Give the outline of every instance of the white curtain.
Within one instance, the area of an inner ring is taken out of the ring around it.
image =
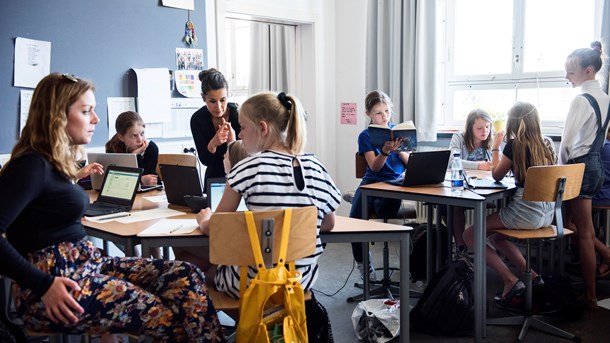
[[[601,70],[601,76],[600,78],[601,82],[602,88],[608,95],[610,80],[609,70],[610,68],[610,60],[608,57],[610,54],[610,0],[605,0],[603,8],[601,34],[602,52],[606,57],[605,62]]]
[[[367,92],[376,89],[384,91],[391,97],[394,104],[394,122],[398,123],[407,120],[413,120],[417,128],[418,141],[436,141],[436,121],[440,117],[437,90],[440,86],[437,81],[436,72],[435,52],[436,48],[435,1],[415,0],[369,0],[368,5],[367,31],[366,82]]]
[[[295,44],[296,30],[295,26],[264,23],[256,22],[251,22],[251,35],[249,91],[250,95],[263,91],[271,90],[276,91],[293,92],[295,81],[295,63],[296,59],[295,52]]]

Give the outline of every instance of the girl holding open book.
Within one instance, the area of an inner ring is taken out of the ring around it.
[[[403,151],[398,151],[402,143],[402,139],[386,141],[381,149],[373,147],[368,128],[361,132],[358,138],[358,153],[366,159],[366,170],[360,186],[378,182],[382,182],[399,178],[404,171],[410,153]],[[378,89],[369,93],[365,99],[365,112],[371,124],[393,127],[394,125],[390,123],[392,103],[388,95]],[[402,202],[400,199],[368,197],[368,206],[378,218],[393,218],[399,210]],[[362,196],[360,187],[358,187],[353,198],[350,217],[362,219]],[[363,270],[362,259],[363,261],[362,243],[352,243],[353,255],[362,276]],[[371,259],[369,259],[370,280],[376,279]]]

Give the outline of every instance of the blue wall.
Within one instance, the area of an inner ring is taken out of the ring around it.
[[[51,42],[51,72],[67,72],[93,81],[96,86],[97,112],[100,118],[91,146],[104,146],[108,136],[107,109],[106,97],[136,96],[135,76],[131,68],[143,68],[164,67],[175,70],[175,49],[188,47],[182,41],[188,10],[163,7],[160,0],[4,0],[0,6],[0,153],[9,153],[18,138],[19,128],[19,92],[21,88],[13,87],[14,43],[16,37],[20,37]],[[195,25],[195,31],[199,40],[196,48],[203,49],[205,59],[207,46],[206,37],[204,0],[195,0],[195,10],[190,16]],[[207,67],[206,59],[203,67]]]

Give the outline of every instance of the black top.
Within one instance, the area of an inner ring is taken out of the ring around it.
[[[137,155],[137,159],[138,167],[143,169],[142,175],[148,175],[153,174],[157,175],[156,170],[157,168],[159,151],[158,147],[153,141],[149,141],[148,146],[143,155]],[[158,178],[158,184],[161,184],[161,180],[162,179]]]
[[[205,179],[212,177],[225,177],[223,161],[223,157],[227,149],[227,143],[223,144],[217,147],[215,154],[211,154],[207,148],[209,141],[213,138],[216,133],[216,129],[213,124],[212,119],[212,115],[205,105],[192,115],[190,125],[198,156],[202,164],[206,166]],[[240,131],[240,127],[238,121],[237,103],[228,103],[227,108],[229,112],[229,120],[237,138]]]
[[[30,153],[13,160],[5,167],[0,175],[0,233],[6,233],[6,238],[0,238],[0,273],[18,282],[22,287],[30,289],[38,295],[44,295],[53,281],[52,276],[35,268],[25,257],[29,253],[63,242],[82,239],[86,234],[80,220],[89,204],[89,198],[80,186],[74,184],[56,169],[47,159],[36,153]]]

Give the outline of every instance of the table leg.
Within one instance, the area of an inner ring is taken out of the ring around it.
[[[433,270],[434,260],[433,241],[434,243],[434,231],[432,228],[434,211],[433,204],[428,204],[427,209],[427,218],[426,241],[426,247],[427,251],[426,256],[426,278],[428,283],[433,276],[434,272]]]
[[[401,307],[400,312],[400,342],[403,343],[409,342],[410,334],[410,323],[409,319],[410,305],[409,291],[410,279],[409,277],[410,273],[408,272],[410,264],[410,233],[403,233],[399,242],[400,246],[400,292]]]
[[[485,309],[486,301],[486,261],[485,257],[486,241],[485,202],[481,201],[476,203],[474,210],[474,223],[475,237],[474,260],[475,260],[474,267],[475,278],[474,279],[474,293],[478,296],[475,296],[475,318],[474,322],[475,326],[475,342],[481,342],[486,336],[486,313]]]
[[[363,242],[363,274],[364,278],[363,283],[363,299],[365,300],[369,299],[370,290],[369,275],[369,242]],[[367,195],[364,190],[362,193],[362,219],[368,220],[368,199]]]

